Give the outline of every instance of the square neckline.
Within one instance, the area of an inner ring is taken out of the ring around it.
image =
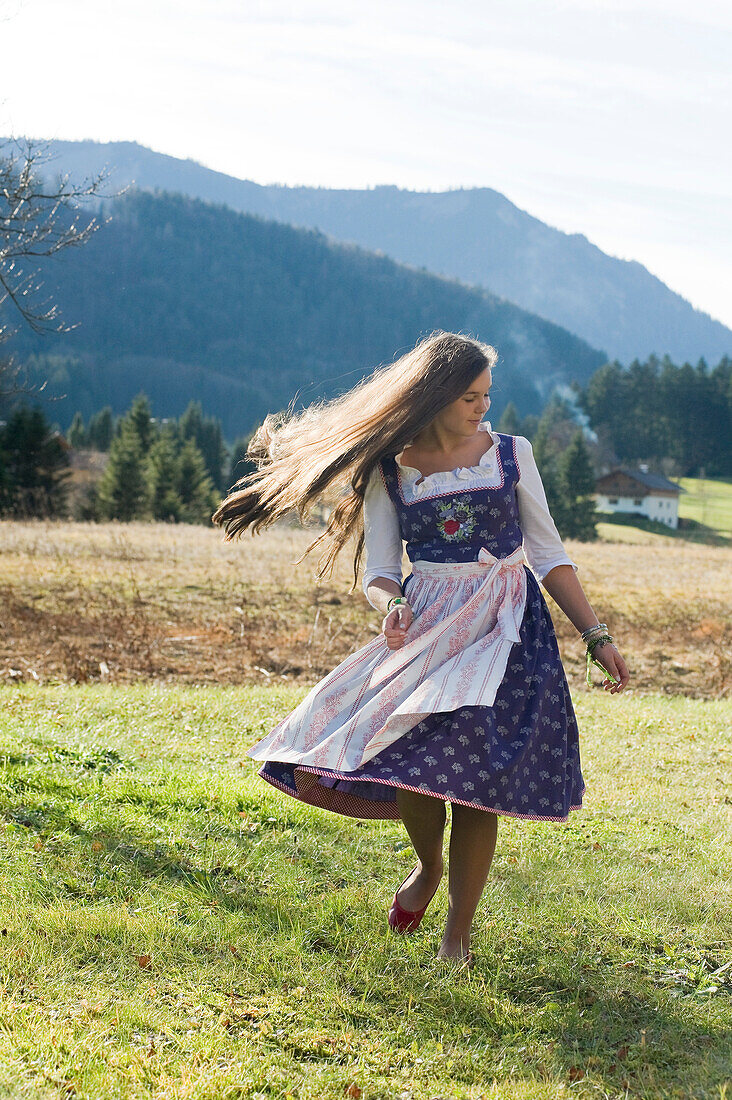
[[[486,458],[496,450],[498,442],[497,434],[492,431],[491,421],[480,421],[477,430],[491,435],[492,443],[482,454],[477,464],[466,466],[457,466],[449,470],[436,471],[424,476],[419,469],[400,461],[401,455],[409,444],[405,444],[405,446],[399,454],[394,456],[396,464],[402,471],[410,471],[417,475],[416,479],[409,478],[413,488],[421,487],[428,481],[454,475],[463,470],[477,470],[487,464]]]

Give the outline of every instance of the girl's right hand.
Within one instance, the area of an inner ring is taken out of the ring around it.
[[[406,632],[413,621],[413,615],[411,607],[407,604],[399,604],[383,618],[382,629],[388,648],[392,650],[398,649],[404,644]]]

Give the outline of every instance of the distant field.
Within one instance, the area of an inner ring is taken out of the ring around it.
[[[124,524],[27,523],[0,521],[0,680],[127,682],[145,680],[238,684],[313,683],[378,632],[381,620],[360,591],[348,593],[353,571],[347,554],[343,554],[332,580],[317,583],[314,558],[293,565],[315,533],[283,525],[235,544],[224,544],[219,531],[198,527],[138,523]],[[704,697],[723,697],[732,687],[732,649],[728,626],[732,615],[732,573],[729,549],[638,532],[646,546],[610,540],[591,544],[567,542],[568,551],[578,563],[582,581],[601,619],[609,624],[632,669],[634,689]],[[552,609],[572,689],[583,692],[583,651],[574,629],[556,607]],[[611,538],[633,529],[608,527]]]
[[[729,1100],[732,1095],[732,840],[730,833],[728,706],[724,701],[587,693],[577,697],[586,790],[585,805],[564,824],[500,819],[496,857],[474,922],[475,969],[458,974],[434,959],[447,908],[447,877],[414,937],[393,937],[385,919],[393,891],[415,862],[401,823],[356,821],[306,807],[261,781],[244,750],[272,728],[303,696],[303,687],[244,688],[178,685],[34,685],[0,685],[0,1096],[8,1100],[589,1100]]]
[[[676,480],[685,491],[680,497],[679,506],[679,517],[694,520],[722,535],[732,536],[732,481],[684,478]]]

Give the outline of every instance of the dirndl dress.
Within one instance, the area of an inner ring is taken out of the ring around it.
[[[496,487],[437,492],[411,502],[405,497],[395,456],[387,455],[379,462],[379,475],[395,506],[412,571],[402,586],[415,616],[400,650],[389,650],[382,633],[331,670],[269,734],[247,751],[250,757],[264,762],[258,773],[264,780],[303,802],[355,818],[399,820],[398,787],[487,811],[523,819],[561,821],[581,806],[584,791],[577,724],[550,614],[537,581],[524,559],[516,489],[519,473],[514,437],[493,433],[500,476]]]

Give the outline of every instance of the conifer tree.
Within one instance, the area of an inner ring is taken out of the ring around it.
[[[216,488],[223,489],[223,472],[226,455],[220,421],[213,417],[204,417],[200,402],[191,401],[179,421],[179,432],[182,440],[193,439],[203,456],[209,476]]]
[[[544,487],[548,507],[560,534],[564,536],[567,532],[567,500],[560,467],[561,443],[557,428],[561,420],[562,436],[565,426],[560,407],[556,404],[550,403],[540,418],[532,445],[535,459]]]
[[[69,459],[58,433],[54,431],[40,408],[21,406],[12,414],[7,423],[0,430],[0,449],[2,472],[0,479],[0,512],[11,515],[53,518],[66,515],[69,469]]]
[[[88,446],[88,435],[84,425],[83,418],[81,412],[77,410],[72,421],[67,434],[67,439],[70,446],[76,450],[84,448]]]
[[[218,497],[207,471],[203,457],[193,440],[187,440],[182,446],[178,459],[178,496],[180,503],[180,520],[189,523],[208,523],[218,503]]]
[[[247,458],[247,451],[252,435],[239,437],[234,443],[232,448],[227,483],[224,487],[225,489],[230,487],[247,474],[256,471],[256,464]]]
[[[100,515],[105,518],[127,521],[144,516],[147,510],[147,484],[145,476],[142,447],[135,423],[125,417],[111,445],[108,462],[98,486],[98,500]]]
[[[569,446],[563,454],[559,463],[560,481],[564,503],[564,510],[562,534],[567,537],[575,538],[584,541],[591,541],[597,538],[596,523],[597,517],[594,498],[595,478],[591,458],[581,430],[577,430]]]
[[[535,460],[543,479],[545,471],[554,460],[556,456],[550,444],[549,423],[541,417],[532,444]]]
[[[5,503],[11,498],[11,485],[10,478],[2,448],[2,431],[0,428],[0,515],[2,515],[5,509]]]
[[[534,414],[527,414],[522,418],[521,425],[521,434],[530,440],[533,440],[538,429],[539,417]]]
[[[141,450],[143,456],[147,455],[155,435],[155,429],[148,400],[144,393],[140,393],[134,400],[130,409],[125,418],[136,433],[140,442]]]
[[[516,408],[512,401],[508,403],[497,425],[497,430],[501,433],[515,436],[521,434],[521,422]]]
[[[146,473],[148,488],[150,510],[154,519],[159,520],[176,522],[180,519],[183,506],[180,495],[180,473],[179,444],[174,432],[163,430],[151,447],[146,464]]]
[[[541,465],[537,462],[545,492],[548,508],[559,532],[562,537],[568,535],[567,524],[567,502],[562,479],[557,460],[553,457],[549,459],[544,459]]]
[[[87,429],[88,445],[95,450],[105,452],[110,449],[113,436],[113,418],[111,406],[106,406],[90,418]]]

